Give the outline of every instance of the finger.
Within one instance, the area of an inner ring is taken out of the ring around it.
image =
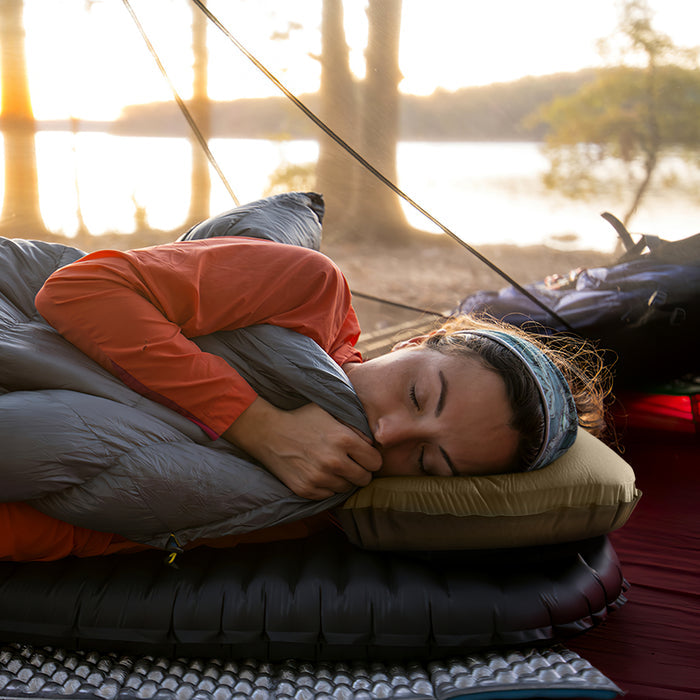
[[[339,469],[332,473],[326,472],[315,481],[309,485],[311,488],[329,490],[333,493],[344,493],[352,490],[358,486],[363,486],[371,481],[371,474],[349,460],[348,463],[343,469]]]
[[[372,481],[373,473],[359,464],[348,455],[345,463],[334,472],[333,479],[329,474],[329,479],[323,485],[334,489],[338,493],[357,487],[365,486]],[[340,483],[339,479],[345,482],[347,488],[343,488],[343,484]]]
[[[320,483],[312,479],[306,478],[297,478],[289,479],[285,484],[295,495],[311,500],[320,500],[332,496],[334,492],[328,483]]]
[[[297,473],[294,479],[290,480],[287,484],[296,494],[306,498],[316,500],[334,495],[351,491],[359,485],[366,485],[371,479],[371,474],[367,472],[346,457],[346,465],[337,464],[333,470],[327,468]],[[354,479],[360,483],[355,484],[347,477],[346,473],[350,469],[355,472]],[[366,478],[362,478],[361,474],[365,474]]]
[[[310,500],[314,500],[318,501],[326,499],[336,495],[335,491],[328,489],[315,489],[310,493],[312,495],[304,496]]]
[[[360,430],[346,423],[342,423],[353,432],[365,442],[368,444],[372,445],[374,442],[373,438],[368,436]]]
[[[354,443],[352,447],[348,450],[348,456],[356,463],[366,470],[372,472],[378,471],[382,465],[382,457],[380,452],[374,447],[365,443]]]
[[[363,469],[361,471],[353,475],[348,476],[347,480],[351,487],[363,487],[368,485],[372,481],[373,473]]]

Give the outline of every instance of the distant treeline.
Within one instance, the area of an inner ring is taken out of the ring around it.
[[[540,141],[544,135],[544,126],[525,128],[523,119],[556,97],[572,94],[596,76],[594,68],[577,72],[523,78],[513,82],[463,88],[453,92],[439,90],[429,96],[401,95],[401,140],[452,141],[523,140]],[[315,139],[319,133],[317,128],[288,98],[281,97],[242,99],[226,102],[210,101],[210,137],[282,139]],[[103,129],[121,135],[178,137],[187,136],[189,128],[175,102],[130,105],[123,110],[119,119],[106,125],[85,122],[75,123],[42,123],[41,128]],[[298,96],[317,115],[320,99],[316,93]]]
[[[404,96],[402,103],[401,136],[407,140],[433,140],[478,141],[496,140],[539,141],[543,139],[546,127],[542,125],[528,128],[523,125],[524,119],[555,98],[575,93],[585,84],[592,81],[597,73],[593,68],[574,73],[556,74],[540,77],[526,77],[513,82],[466,88],[453,92],[439,91],[428,97]]]

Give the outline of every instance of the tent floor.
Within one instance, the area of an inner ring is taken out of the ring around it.
[[[627,692],[626,700],[687,700],[698,697],[700,686],[700,534],[700,435],[635,430],[622,438],[625,458],[634,468],[643,497],[627,524],[610,536],[630,585],[627,604],[600,627],[567,642],[567,646],[585,658]]]

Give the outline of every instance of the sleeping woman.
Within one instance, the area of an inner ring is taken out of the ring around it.
[[[137,392],[171,408],[199,426],[212,441],[222,438],[243,451],[303,499],[320,500],[367,485],[373,477],[408,475],[467,476],[540,469],[570,448],[579,425],[596,435],[602,432],[604,388],[597,380],[599,363],[591,372],[573,351],[557,350],[518,329],[469,317],[457,318],[433,332],[404,342],[386,355],[364,362],[355,346],[360,332],[346,279],[332,261],[320,253],[306,248],[247,238],[214,238],[168,244],[128,252],[102,251],[88,255],[52,274],[36,297],[37,311],[66,339]],[[313,402],[293,410],[282,410],[258,395],[234,368],[218,356],[202,351],[192,338],[261,324],[284,327],[312,339],[341,367],[365,410],[371,437],[339,421]],[[108,533],[94,533],[112,539],[99,553],[129,549],[130,543]],[[45,527],[48,516],[37,512],[36,528]],[[81,554],[79,548],[66,546],[60,555]],[[22,525],[33,532],[32,511]],[[21,558],[0,550],[0,558]]]

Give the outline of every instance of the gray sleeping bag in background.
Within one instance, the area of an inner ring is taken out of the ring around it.
[[[33,299],[46,278],[58,268],[81,257],[83,252],[61,244],[0,238],[0,500],[25,501],[50,516],[87,528],[117,533],[131,540],[164,548],[172,532],[182,546],[197,539],[244,533],[310,516],[340,504],[350,494],[340,494],[321,502],[297,497],[277,479],[223,439],[211,442],[199,427],[176,412],[139,395],[62,338],[37,314]],[[262,397],[281,408],[291,409],[313,401],[340,420],[370,435],[363,408],[342,370],[314,341],[291,331],[265,324],[235,331],[226,331],[195,339],[203,350],[220,355],[236,368]],[[319,194],[292,193],[269,198],[205,222],[193,230],[214,235],[241,235],[302,243],[318,249],[323,209]],[[184,235],[181,240],[205,237]]]

